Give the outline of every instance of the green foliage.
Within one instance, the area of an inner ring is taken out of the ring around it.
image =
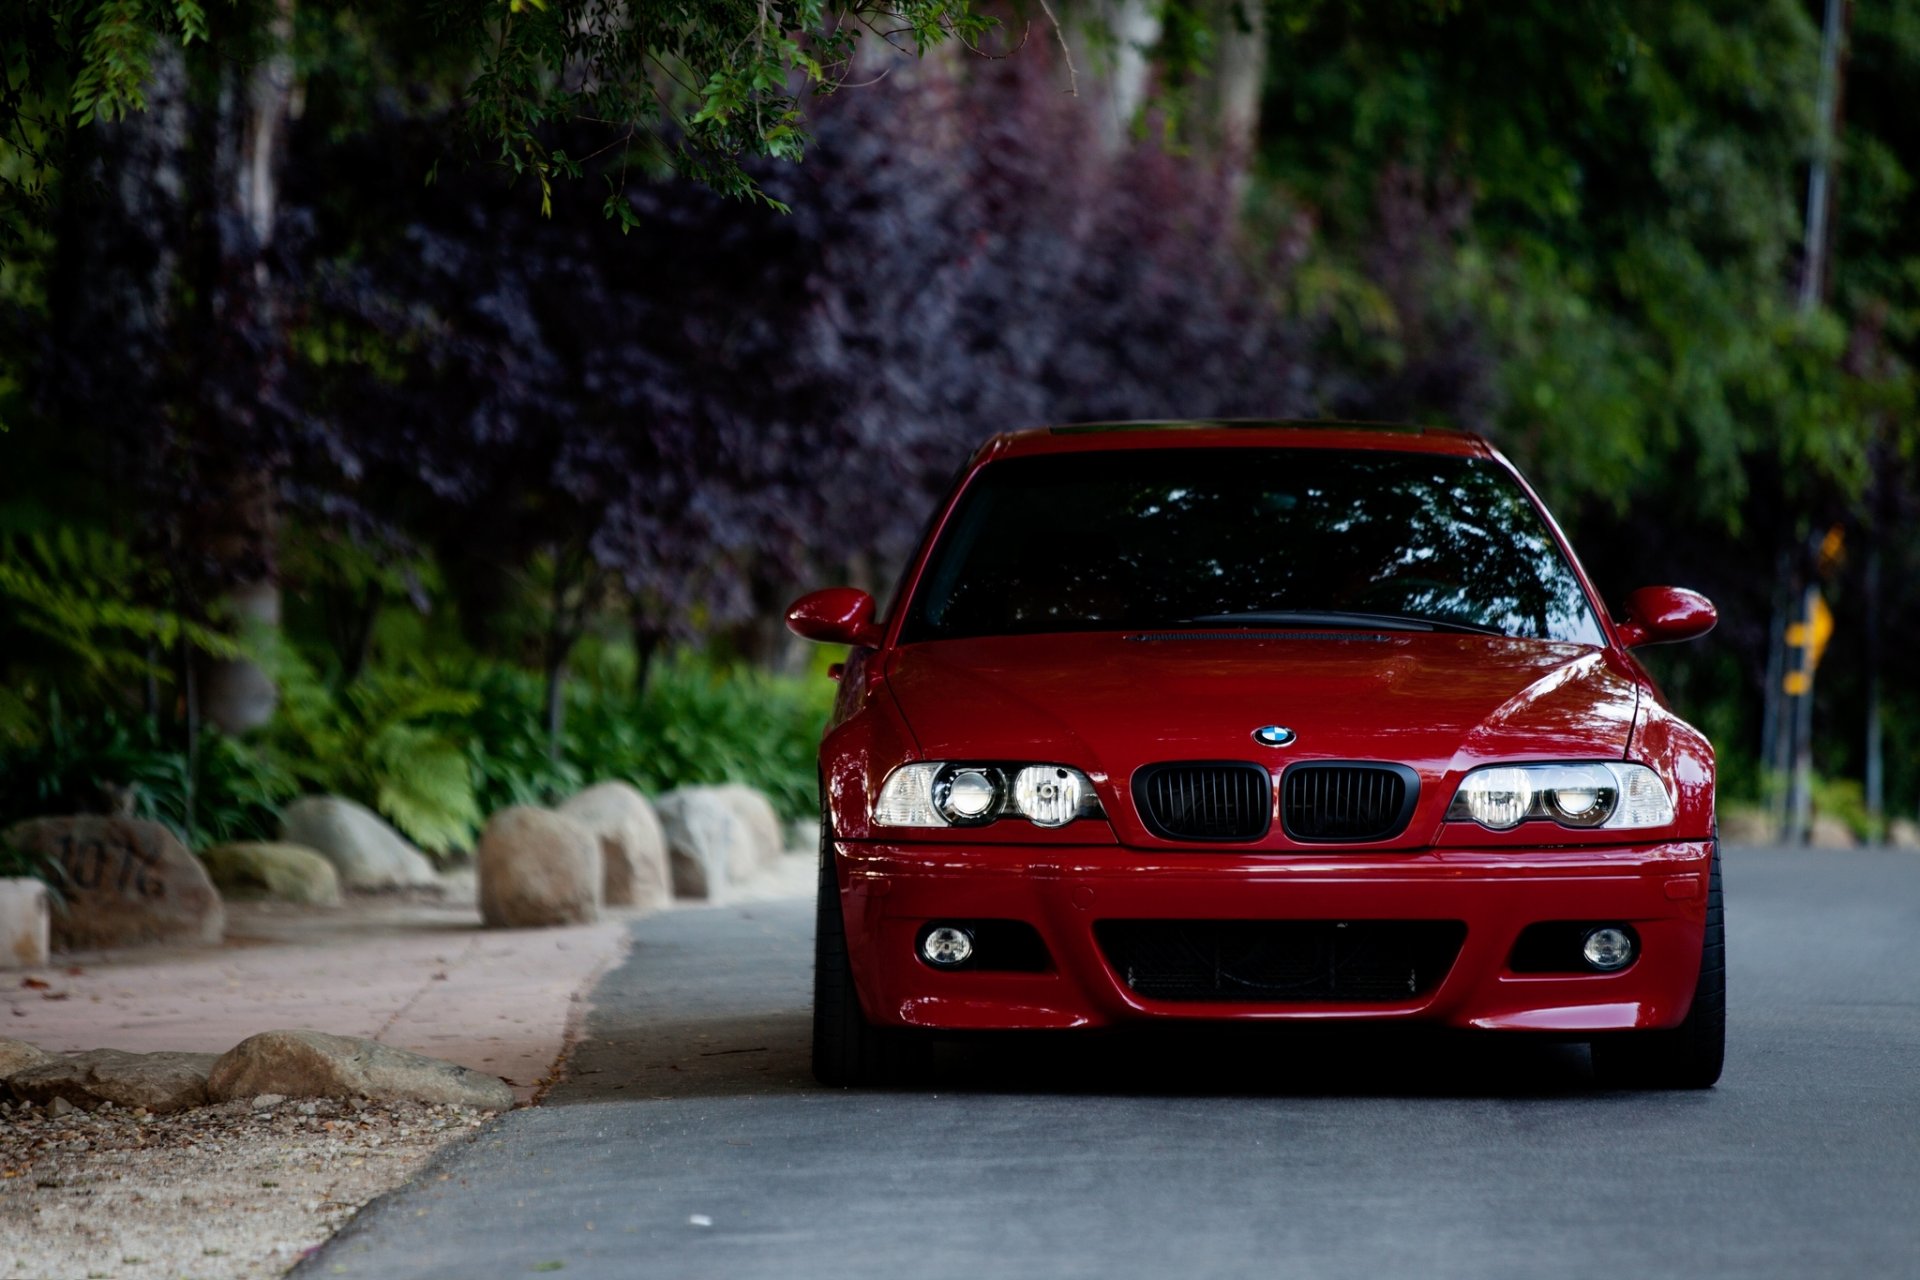
[[[0,678],[6,681],[0,700],[0,742],[31,742],[44,733],[48,699],[59,689],[72,698],[104,699],[127,682],[160,673],[159,661],[175,656],[178,645],[212,657],[235,658],[243,651],[233,639],[171,611],[141,602],[141,592],[156,587],[152,570],[123,543],[97,531],[65,526],[52,533],[0,537]]]
[[[1855,778],[1814,777],[1812,789],[1812,806],[1815,813],[1834,817],[1843,822],[1856,838],[1863,841],[1873,841],[1881,838],[1866,808],[1863,784]]]
[[[423,849],[441,854],[471,846],[482,813],[465,745],[465,721],[481,704],[475,692],[447,686],[425,664],[411,662],[367,670],[355,682],[340,689],[326,682],[290,646],[275,654],[271,665],[281,689],[282,705],[272,728],[272,744],[282,767],[308,789],[347,796],[374,808]]]
[[[55,906],[59,906],[61,901],[60,889],[64,876],[58,861],[46,854],[17,846],[8,840],[6,830],[0,827],[0,878],[27,878],[38,879],[44,883]]]
[[[739,781],[765,790],[783,815],[797,817],[817,811],[817,747],[831,702],[832,684],[824,679],[774,676],[750,667],[722,665],[697,655],[682,654],[654,663],[645,689],[636,695],[621,670],[624,655],[615,652],[591,663],[570,682],[561,759],[549,757],[544,717],[544,683],[538,674],[498,664],[472,663],[443,674],[478,695],[479,709],[468,719],[470,756],[486,812],[511,804],[551,804],[590,782],[607,779],[626,780],[652,796],[682,785]]]
[[[468,755],[483,811],[490,813],[512,805],[552,805],[580,788],[586,780],[585,772],[570,758],[554,759],[550,751],[544,711],[544,679],[538,673],[500,663],[465,661],[442,668],[450,683],[473,692],[478,704],[466,723]]]
[[[831,703],[833,686],[826,680],[775,676],[750,667],[723,667],[694,656],[682,655],[656,664],[644,691],[637,697],[581,683],[569,708],[566,753],[589,778],[610,777],[631,781],[650,795],[686,784],[740,781],[764,789],[784,816],[797,817],[818,812],[816,751]]]
[[[639,6],[604,0],[549,5],[543,0],[441,0],[430,11],[439,31],[464,42],[476,68],[465,92],[467,126],[501,166],[536,183],[544,212],[550,212],[553,182],[581,176],[595,160],[610,175],[605,215],[632,226],[623,192],[628,166],[670,167],[729,196],[767,199],[739,163],[744,155],[796,161],[809,142],[795,85],[828,92],[845,78],[863,30],[921,54],[952,37],[975,42],[992,24],[966,0],[687,0]],[[604,144],[580,157],[549,145],[552,126],[585,121],[600,130]]]
[[[78,717],[54,715],[48,733],[33,743],[0,749],[0,827],[32,816],[81,813],[121,813],[165,824],[191,846],[235,840],[274,838],[280,807],[298,791],[293,778],[247,744],[211,731],[202,733],[192,757],[179,743],[162,741],[148,725],[128,722],[109,711]]]
[[[1360,7],[1303,0],[1277,5],[1265,177],[1314,212],[1327,234],[1312,246],[1305,278],[1336,281],[1317,296],[1367,300],[1366,283],[1380,285],[1391,304],[1328,331],[1337,352],[1390,377],[1425,340],[1435,347],[1463,327],[1486,336],[1493,353],[1491,427],[1520,455],[1557,505],[1573,509],[1595,500],[1615,511],[1684,493],[1687,509],[1737,535],[1754,519],[1756,499],[1803,506],[1864,493],[1880,406],[1911,403],[1910,371],[1846,369],[1848,326],[1831,312],[1797,315],[1794,299],[1807,155],[1814,136],[1818,33],[1805,5],[1789,0],[1752,4],[1607,2],[1577,6],[1454,6],[1405,1]],[[1860,141],[1873,227],[1894,227],[1889,205],[1911,182],[1892,150]]]

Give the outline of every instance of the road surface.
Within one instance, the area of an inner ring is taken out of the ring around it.
[[[811,904],[787,901],[665,914],[636,923],[631,958],[602,982],[570,1083],[442,1159],[411,1187],[374,1205],[298,1274],[401,1280],[414,1277],[831,1278],[1297,1277],[1920,1276],[1920,855],[1744,850],[1727,851],[1731,1048],[1722,1085],[1706,1093],[1640,1094],[1596,1090],[1583,1047],[1471,1039],[1274,1037],[1155,1042],[1105,1038],[946,1045],[926,1088],[909,1092],[821,1090],[806,1073]]]

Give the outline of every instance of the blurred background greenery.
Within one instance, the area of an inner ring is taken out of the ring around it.
[[[764,786],[795,817],[813,808],[812,750],[833,686],[776,620],[800,589],[841,580],[883,591],[951,471],[986,433],[1058,420],[1166,416],[1357,416],[1460,424],[1486,432],[1534,477],[1615,609],[1633,586],[1669,581],[1707,591],[1724,620],[1707,642],[1646,656],[1679,709],[1714,736],[1729,804],[1777,805],[1793,715],[1777,691],[1795,659],[1783,636],[1813,587],[1837,624],[1814,685],[1808,746],[1816,808],[1865,838],[1920,807],[1920,674],[1904,658],[1920,617],[1920,526],[1914,360],[1920,341],[1920,0],[1515,0],[1145,0],[617,5],[597,0],[27,0],[0,39],[0,815],[127,809],[167,821],[197,842],[270,833],[280,803],[317,789],[365,800],[430,850],[464,850],[486,812],[618,776],[652,789],[734,777]]]

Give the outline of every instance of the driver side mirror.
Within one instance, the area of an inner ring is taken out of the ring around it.
[[[786,616],[787,625],[796,634],[808,640],[859,647],[878,647],[884,636],[884,630],[875,620],[875,602],[869,593],[853,588],[841,587],[816,591],[800,598],[791,605]]]
[[[1696,592],[1678,587],[1652,586],[1636,590],[1626,598],[1627,618],[1615,626],[1624,647],[1691,640],[1709,632],[1717,623],[1717,610],[1707,598]]]

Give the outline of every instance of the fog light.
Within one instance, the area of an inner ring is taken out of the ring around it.
[[[927,962],[938,967],[950,968],[965,964],[973,952],[973,938],[968,930],[954,926],[936,926],[928,931],[921,941],[921,952]]]
[[[1612,972],[1623,968],[1633,960],[1635,948],[1632,936],[1626,931],[1617,927],[1605,926],[1588,930],[1582,948],[1583,957],[1590,967],[1600,972]]]

